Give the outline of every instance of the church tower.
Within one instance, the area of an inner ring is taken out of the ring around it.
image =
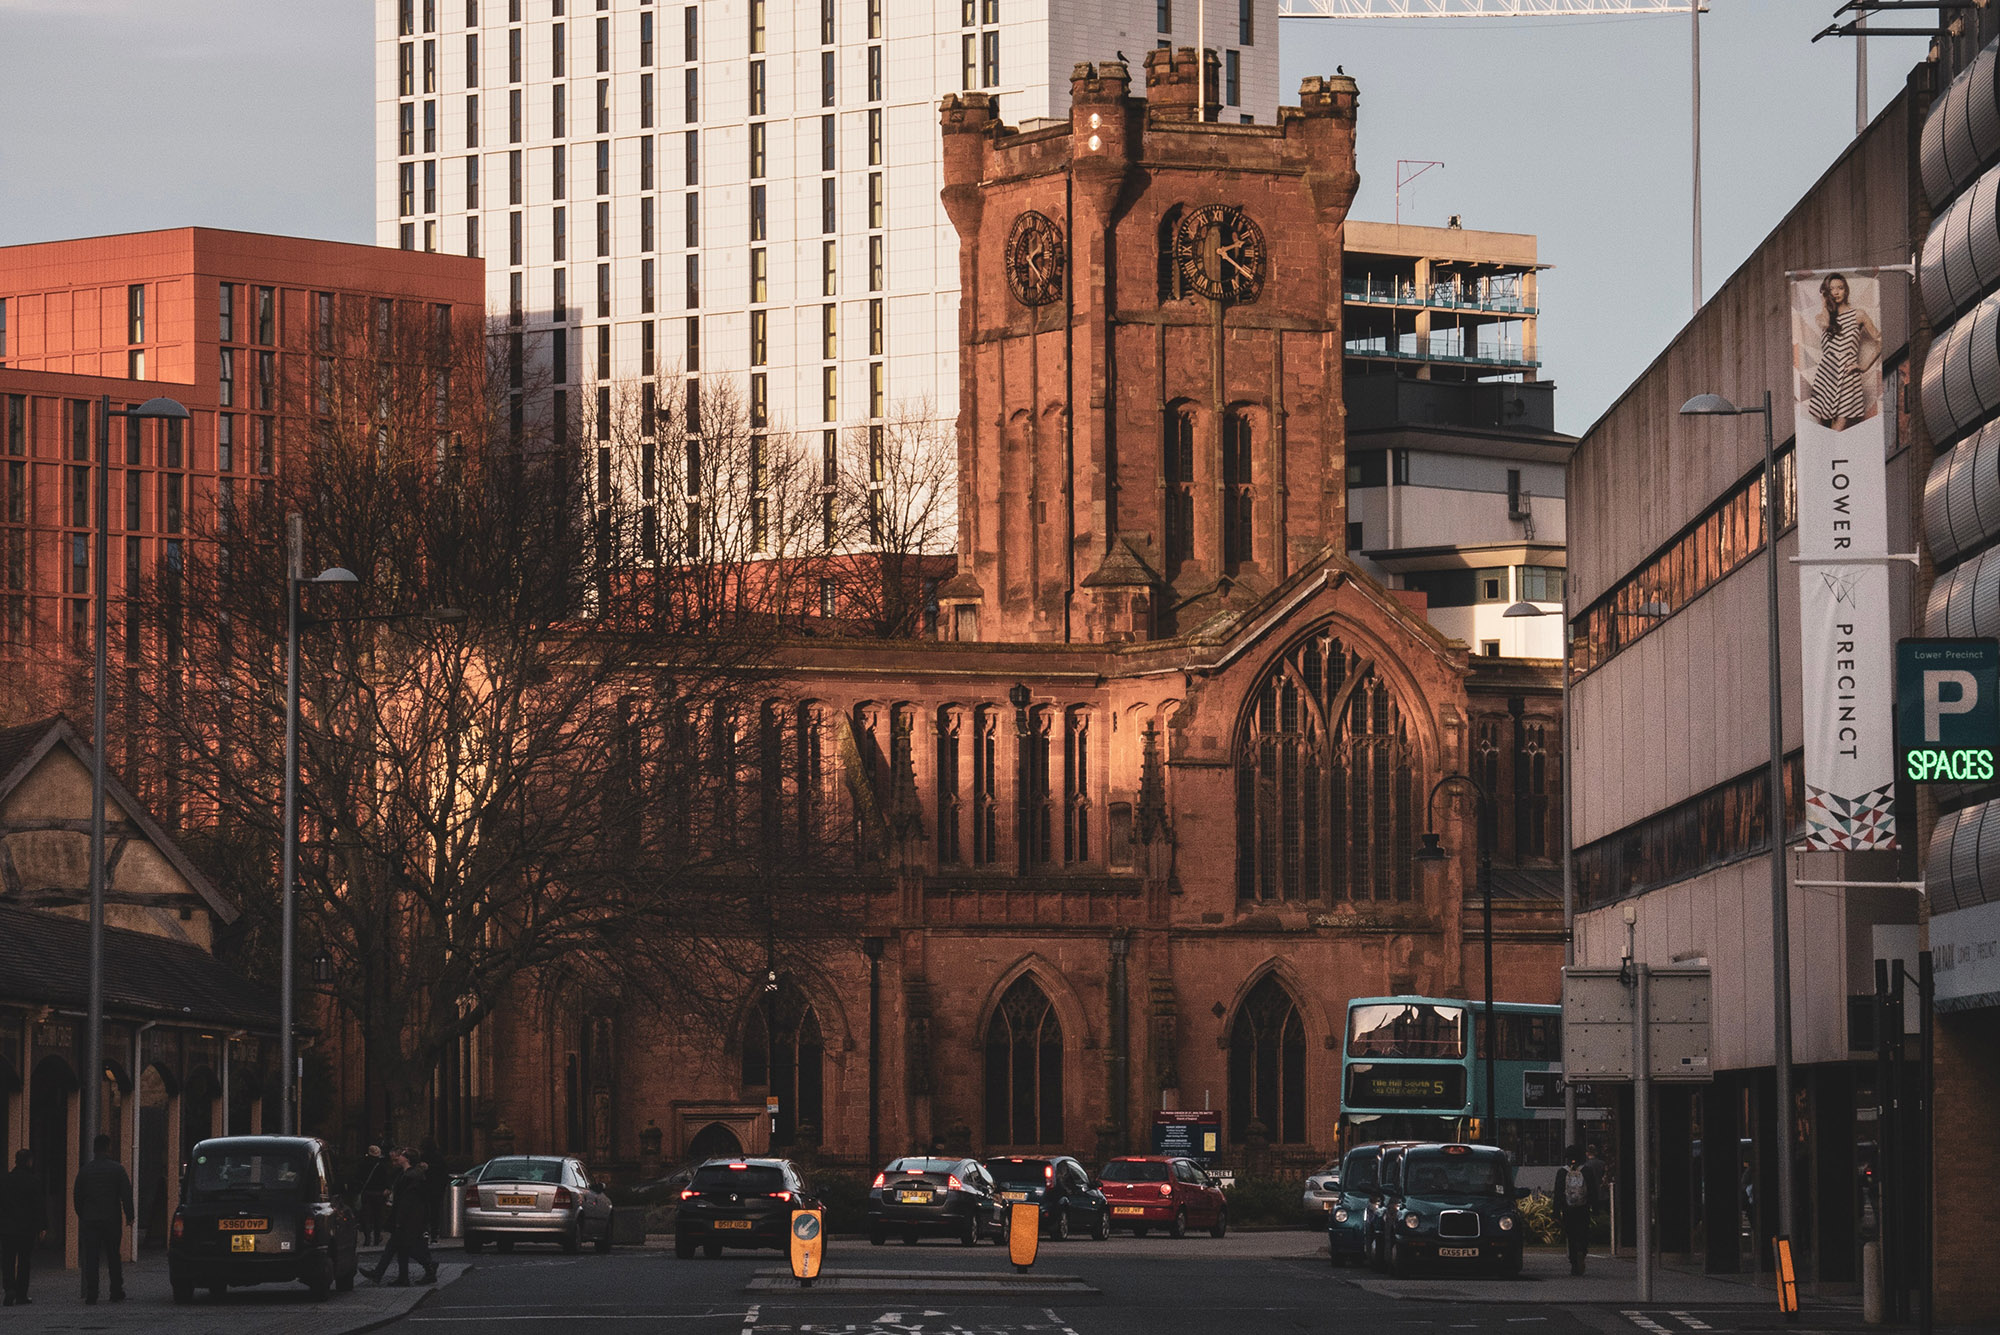
[[[1018,127],[1001,124],[990,96],[974,92],[943,99],[945,205],[960,238],[960,569],[940,593],[949,639],[1105,643],[1170,638],[1264,595],[1324,549],[1345,550],[1344,418],[1340,388],[1342,229],[1358,180],[1353,159],[1357,87],[1346,76],[1308,78],[1274,125],[1219,123],[1214,54],[1209,53],[1205,98],[1192,49],[1149,51],[1145,98],[1133,97],[1125,63],[1076,66],[1068,121]]]

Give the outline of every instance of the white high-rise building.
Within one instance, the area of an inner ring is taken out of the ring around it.
[[[957,244],[941,204],[939,97],[965,88],[993,91],[1010,121],[1065,115],[1073,64],[1127,56],[1137,83],[1152,45],[1194,46],[1198,22],[1219,60],[1221,117],[1269,122],[1277,109],[1277,0],[1116,0],[704,0],[377,0],[378,238],[380,244],[485,257],[490,315],[518,330],[537,378],[577,392],[612,382],[653,381],[663,404],[693,375],[735,378],[756,415],[831,452],[852,429],[922,405],[943,420],[956,416]]]

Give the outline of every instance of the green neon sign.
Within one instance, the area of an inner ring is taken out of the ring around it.
[[[1915,783],[1988,782],[1995,778],[1996,750],[2000,750],[2000,641],[1989,639],[1903,639],[1897,644],[1896,733],[1899,768],[1903,777]]]

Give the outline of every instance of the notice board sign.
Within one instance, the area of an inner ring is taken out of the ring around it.
[[[1899,773],[1914,783],[1985,782],[1995,778],[1995,751],[2000,745],[2000,639],[1926,639],[1906,638],[1897,642],[1896,667],[1895,732]]]
[[[1212,1110],[1160,1110],[1155,1112],[1153,1124],[1153,1152],[1157,1154],[1189,1158],[1205,1164],[1219,1152],[1220,1136],[1220,1112]]]

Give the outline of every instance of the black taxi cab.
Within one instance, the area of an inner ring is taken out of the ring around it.
[[[1525,1227],[1515,1205],[1526,1190],[1516,1188],[1510,1159],[1498,1146],[1451,1143],[1411,1145],[1402,1152],[1398,1176],[1382,1227],[1388,1272],[1399,1277],[1410,1275],[1418,1265],[1434,1262],[1489,1267],[1510,1278],[1521,1272]]]
[[[167,1259],[173,1301],[187,1304],[199,1286],[220,1299],[228,1287],[273,1283],[304,1283],[318,1301],[334,1289],[351,1290],[358,1266],[356,1225],[351,1211],[334,1192],[326,1144],[311,1137],[242,1136],[202,1140],[192,1148],[183,1175],[181,1199],[172,1219]]]

